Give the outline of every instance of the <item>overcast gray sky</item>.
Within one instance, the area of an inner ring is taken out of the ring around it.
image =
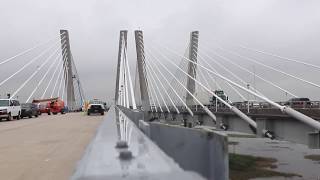
[[[106,100],[112,100],[114,92],[118,45],[119,31],[123,29],[129,29],[129,57],[131,65],[135,64],[133,30],[142,29],[147,39],[152,39],[157,42],[165,44],[182,53],[183,53],[191,30],[200,30],[200,48],[202,42],[213,46],[218,42],[235,51],[245,53],[253,57],[257,57],[260,61],[313,81],[320,84],[319,71],[293,64],[285,64],[274,58],[258,55],[242,50],[235,46],[241,44],[275,53],[320,65],[318,48],[320,47],[320,1],[316,0],[211,0],[127,0],[43,0],[1,0],[0,12],[1,31],[0,36],[0,61],[16,54],[38,43],[43,42],[54,36],[58,37],[59,29],[68,29],[70,34],[71,48],[87,98],[98,98]],[[303,84],[257,66],[229,55],[229,57],[249,68],[254,69],[263,76],[282,85],[295,92],[300,96],[307,96],[313,99],[319,99],[319,89]],[[270,97],[277,100],[285,100],[284,94],[257,80],[256,87],[261,89]],[[227,65],[251,84],[253,78],[233,67]],[[2,95],[12,89],[9,84],[0,88]],[[2,74],[16,67],[8,65],[0,68]],[[31,92],[26,90],[19,95],[24,99]],[[135,72],[133,66],[131,72]],[[0,79],[5,79],[3,75]]]

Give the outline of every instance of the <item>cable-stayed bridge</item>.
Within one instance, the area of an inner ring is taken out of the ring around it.
[[[111,107],[95,136],[87,148],[71,179],[211,179],[229,179],[228,135],[237,136],[261,137],[279,140],[286,140],[308,145],[311,148],[320,148],[320,101],[311,101],[294,90],[290,90],[286,85],[265,77],[261,72],[253,70],[234,60],[231,56],[245,60],[265,70],[291,79],[306,85],[298,88],[320,88],[319,84],[301,76],[286,71],[243,53],[239,53],[217,44],[213,49],[209,43],[201,40],[199,31],[191,32],[183,53],[179,53],[168,46],[155,42],[150,38],[145,40],[141,29],[134,32],[136,56],[133,61],[128,60],[128,31],[124,30],[120,32],[115,91],[115,106]],[[74,111],[81,109],[85,100],[84,93],[71,51],[70,42],[68,31],[61,30],[59,36],[47,40],[11,57],[5,59],[0,62],[0,68],[6,69],[0,81],[1,98],[18,99],[22,102],[30,102],[35,99],[48,99],[57,97],[64,100],[69,110]],[[275,58],[282,62],[292,63],[318,71],[320,66],[295,59],[288,58],[261,50],[239,45],[244,51]],[[259,81],[274,89],[274,93],[285,95],[285,100],[280,101],[269,97],[263,88],[259,88],[254,84]],[[247,78],[237,72],[241,71],[254,78],[254,82],[248,82]],[[136,64],[134,72],[132,66],[132,62]],[[238,71],[233,71],[232,67]]]
[[[273,139],[288,140],[309,145],[310,147],[319,148],[320,113],[319,101],[311,101],[304,96],[299,95],[293,90],[288,90],[286,84],[280,84],[244,66],[226,55],[233,56],[251,63],[273,73],[280,75],[306,85],[298,88],[320,88],[319,84],[258,60],[242,53],[230,50],[220,45],[210,49],[209,42],[201,41],[198,31],[191,32],[189,41],[186,46],[185,54],[181,54],[168,46],[155,42],[151,39],[147,39],[147,43],[144,43],[143,31],[135,31],[135,40],[137,57],[135,78],[131,76],[127,53],[127,31],[121,31],[120,34],[115,101],[117,105],[133,109],[139,109],[144,112],[146,121],[158,121],[168,124],[183,125],[187,127],[210,126],[220,130],[227,130],[243,132],[253,134],[259,137],[268,137]],[[251,76],[257,81],[263,82],[274,89],[274,93],[285,94],[287,100],[282,102],[272,99],[265,95],[264,89],[257,89],[253,83],[246,81],[247,77],[244,77],[231,70],[231,65]],[[298,60],[243,46],[238,47],[242,49],[253,53],[275,58],[282,62],[304,66],[312,70],[318,71],[320,67],[317,65]],[[230,97],[240,97],[241,101],[235,102]]]
[[[67,107],[71,112],[82,108],[85,98],[79,76],[72,55],[70,45],[69,35],[67,30],[61,30],[59,36],[50,38],[46,41],[35,45],[13,56],[6,58],[0,62],[1,74],[0,84],[1,98],[19,99],[21,103],[29,103],[36,99],[42,99],[59,98],[65,101]]]

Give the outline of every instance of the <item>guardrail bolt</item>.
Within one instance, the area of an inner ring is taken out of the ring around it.
[[[121,140],[116,143],[116,148],[121,149],[128,148],[128,143],[125,141]]]
[[[132,157],[132,152],[128,150],[123,150],[125,151],[121,151],[119,155],[119,158],[122,160],[128,160],[132,159],[133,155]]]

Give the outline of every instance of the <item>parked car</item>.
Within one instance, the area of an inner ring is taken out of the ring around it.
[[[30,103],[25,103],[21,104],[21,118],[26,117],[32,118],[34,115],[34,117],[38,117],[41,113],[40,110],[36,104]]]
[[[87,112],[87,115],[95,114],[95,113],[99,114],[104,115],[105,109],[104,110],[104,105],[102,104],[89,104]]]
[[[15,119],[19,120],[20,118],[21,112],[21,108],[20,104],[18,100],[6,99],[0,99],[0,119],[7,119],[9,121]]]
[[[284,105],[289,106],[295,108],[307,108],[311,106],[311,102],[309,98],[291,98],[293,99],[289,99]]]

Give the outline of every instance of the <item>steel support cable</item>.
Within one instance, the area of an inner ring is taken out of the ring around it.
[[[64,72],[63,77],[64,81],[62,83],[62,87],[61,92],[62,90],[61,94],[61,98],[63,101],[64,95],[64,94],[66,86],[65,87],[67,79],[65,78],[67,77],[66,74],[68,73],[64,73],[68,70],[67,69],[65,65],[63,70]]]
[[[213,75],[209,73],[206,71],[205,71],[209,78],[210,76],[212,80],[213,78],[214,80],[214,82],[216,89],[221,89],[222,91],[222,87],[221,86],[213,76]]]
[[[235,63],[231,60],[219,54],[216,54],[216,55],[225,60],[226,60],[237,67],[258,78],[274,87],[292,96],[293,97],[299,97],[290,91],[281,87],[278,85],[266,79],[259,75],[258,75],[255,73],[240,65]],[[262,95],[264,95],[260,92],[258,92]]]
[[[129,85],[128,80],[129,82],[128,75],[129,77],[127,70],[128,66],[127,68],[127,61],[125,57],[124,58],[124,63],[123,61],[124,65],[124,70],[125,84],[126,98],[127,104],[126,104],[128,109],[129,107],[130,109],[129,94],[129,87],[128,87]]]
[[[148,89],[149,87],[147,76],[147,73],[145,69],[145,61],[146,57],[145,57],[144,53],[141,52],[142,58],[143,58],[142,61],[142,68],[144,77],[143,78],[143,82],[144,80],[147,88]],[[139,42],[139,46],[142,47],[143,51],[144,49],[144,47],[142,42]],[[138,71],[138,65],[135,67],[137,67],[138,77],[139,75],[139,71],[138,73],[139,69]],[[139,85],[140,83],[140,78],[138,78],[139,80]],[[141,97],[141,93],[140,91],[140,95]]]
[[[190,115],[192,116],[194,115],[190,108],[187,105],[179,95],[176,90],[172,87],[172,82],[169,82],[169,81],[161,71],[157,64],[155,62],[154,64],[156,69],[160,74],[172,90],[178,98],[186,108]],[[147,50],[146,49],[146,53],[150,55],[152,58],[157,60],[158,62],[159,60],[159,59]],[[169,73],[171,74],[170,71]],[[163,65],[162,67],[164,67]],[[173,77],[175,77],[174,75]]]
[[[122,101],[123,99],[123,106],[127,108],[129,107],[129,104],[128,99],[129,101],[128,95],[127,80],[126,67],[125,67],[126,65],[124,61],[124,57],[122,55],[120,66],[121,71],[120,75],[122,78],[121,77],[121,82],[123,94]],[[121,54],[124,54],[124,50],[123,48]],[[124,42],[122,42],[123,44],[124,47]]]
[[[214,96],[221,102],[226,105],[226,106],[230,108],[231,112],[232,111],[249,124],[255,128],[257,128],[257,125],[255,121],[253,121],[253,120],[238,109],[235,107],[231,105],[227,102],[225,101],[220,97],[214,93],[208,88],[205,86],[200,82],[188,74],[189,73],[184,72],[186,75],[192,79],[197,83],[204,88]],[[187,58],[183,58],[194,64],[199,66],[200,65],[200,67],[205,67],[198,63],[192,61]],[[181,70],[176,64],[170,61],[170,59],[167,59],[167,61],[171,63],[171,64],[175,66],[179,69]],[[171,51],[170,52],[175,52],[169,49],[167,49]],[[178,55],[178,53],[174,53],[177,55]],[[207,111],[211,112],[210,110]],[[217,74],[216,72],[215,74]]]
[[[129,96],[128,83],[128,75],[126,70],[127,68],[125,63],[124,65],[124,70],[125,80],[125,84],[126,98],[126,104],[127,106],[125,107],[130,108]]]
[[[271,53],[264,51],[251,48],[241,45],[242,46],[238,46],[244,49],[252,51],[258,53],[271,56],[280,59],[291,62],[293,62],[305,65],[311,67],[315,68],[319,70],[320,70],[320,66],[318,65],[316,65],[309,63],[301,61],[291,58],[284,57],[276,54]]]
[[[230,83],[226,81],[223,82],[228,85],[239,97],[245,101],[247,101],[247,99],[235,88]],[[214,72],[218,73],[218,71],[210,64],[199,54],[199,58],[203,60]],[[219,84],[220,89],[222,89],[220,85]],[[208,74],[208,73],[206,70],[205,72]],[[211,73],[210,75],[207,75],[211,77]],[[231,102],[230,100],[227,101]],[[200,72],[202,72],[201,70]]]
[[[127,51],[127,47],[125,47],[125,57],[127,70],[129,81],[131,96],[131,98],[133,109],[137,109],[135,98],[135,94],[134,94],[132,81],[130,69],[128,60]]]
[[[122,65],[123,69],[123,76],[124,84],[124,88],[125,94],[124,92],[125,98],[125,107],[129,108],[130,107],[129,102],[128,87],[128,79],[126,70],[126,68],[127,70],[126,65],[124,57],[122,60],[123,66]]]
[[[62,75],[63,74],[62,69],[64,68],[60,68],[59,71],[58,75],[54,84],[54,87],[51,93],[50,98],[52,98],[54,93],[59,79]]]
[[[152,84],[153,83],[148,84],[151,86],[147,86],[150,88],[150,92],[151,90],[153,94],[156,98],[155,99],[159,107],[161,112],[163,112],[163,110],[159,102],[160,102],[156,93]]]
[[[150,105],[150,108],[153,113],[153,108],[154,108],[156,113],[159,111],[157,110],[155,101],[149,89],[150,95],[150,101],[152,101],[152,105]]]
[[[57,58],[61,55],[58,55],[53,62],[49,67],[48,69],[42,77],[41,79],[36,86],[26,101],[26,103],[29,102],[29,101],[40,86],[44,80],[47,76],[48,74],[54,66],[54,64],[55,64],[57,63],[59,58]]]
[[[1,86],[9,80],[15,76],[26,68],[38,59],[45,54],[55,46],[57,44],[53,44],[55,45],[51,46],[43,51],[37,56],[32,59],[27,63],[23,66],[17,71],[8,77],[0,83],[0,87]]]
[[[66,68],[64,64],[62,64],[62,73],[63,75],[61,75],[59,84],[58,88],[59,86],[57,93],[58,91],[57,97],[60,97],[61,88],[64,77],[64,74]]]
[[[287,93],[293,97],[298,97],[298,96],[286,89],[285,89],[274,83],[253,72],[242,66],[234,62],[230,59],[225,57],[220,54],[216,53],[213,53],[212,51],[210,52],[217,56],[224,60],[225,60],[237,67],[250,74],[253,75],[258,78],[265,82],[286,93]],[[263,95],[260,91],[259,93],[262,95]],[[207,55],[207,56],[211,57],[208,55]],[[207,47],[206,49],[208,49]]]
[[[225,80],[239,88],[259,98],[267,102],[273,106],[278,108],[283,112],[296,119],[318,130],[320,130],[320,122],[317,121],[287,106],[283,106],[275,102],[264,96],[262,96],[253,91],[241,86],[242,85],[240,85],[221,75],[216,73],[209,69],[203,66],[198,64],[201,67],[211,73],[224,80]],[[178,56],[182,56],[170,49],[165,46],[161,46],[163,47],[172,53],[177,55]],[[183,58],[190,62],[195,63],[189,59],[185,58]]]
[[[123,106],[125,106],[124,93],[124,84],[123,77],[124,79],[123,72],[124,74],[123,69],[123,60],[122,53],[123,55],[123,50],[122,48],[120,54],[121,56],[119,66],[120,66],[119,69],[119,84],[118,88],[119,92],[118,91],[119,95],[119,96],[117,104]],[[122,47],[123,45],[124,41],[123,43],[122,41]]]
[[[242,83],[242,84],[246,85],[249,83],[247,83],[241,78],[234,73],[223,65],[217,61],[213,58],[209,56],[209,55],[202,51],[206,57],[207,57],[216,64],[230,74],[236,79]],[[262,93],[255,88],[254,88],[250,86],[249,88],[250,88],[262,95],[264,94]]]
[[[218,73],[216,69],[211,66],[211,64],[209,64],[198,52],[197,56],[203,61],[211,67],[211,69],[212,69],[216,72]],[[232,86],[227,82],[224,82],[231,87],[239,96],[240,94],[240,97],[244,97],[239,93],[241,92],[239,92]],[[208,87],[211,88],[211,86],[209,84],[207,79],[206,79]],[[222,90],[221,86],[219,84],[218,87]],[[198,71],[201,72],[198,74],[202,74],[202,71]],[[208,73],[208,72],[206,73],[210,76]],[[207,93],[211,94],[210,92]],[[205,77],[204,75],[203,77]],[[212,79],[214,79],[213,77]],[[202,89],[204,89],[203,87]]]
[[[157,114],[158,110],[155,97],[154,96],[153,91],[151,91],[151,88],[148,84],[147,87],[147,91],[149,92],[150,104],[150,108],[153,113],[153,108]],[[137,66],[136,70],[137,69],[136,73],[138,74],[138,66]],[[139,82],[139,77],[138,80]],[[141,92],[140,95],[141,97]],[[160,108],[160,103],[159,106]],[[140,85],[140,82],[139,83]],[[147,82],[146,83],[147,85]]]
[[[67,73],[64,73],[65,79],[64,87],[62,93],[62,99],[64,99],[64,98],[65,93],[67,98],[67,91],[65,91],[67,87],[67,85],[69,81],[68,76],[69,78],[67,71],[67,66],[65,66],[65,72]],[[65,99],[65,102],[67,102],[67,99]]]
[[[62,95],[61,99],[64,100],[64,95],[67,94],[67,91],[65,91],[67,87],[68,81],[68,77],[69,77],[67,72],[68,68],[67,69],[67,64],[66,64],[68,59],[66,55],[67,55],[67,52],[66,52],[62,54],[62,59],[65,64],[64,75],[65,79],[64,86],[62,91]],[[66,98],[64,102],[67,102],[67,100]],[[71,56],[72,58],[72,55]]]
[[[152,87],[154,86],[150,87],[149,86],[147,79],[147,73],[145,69],[145,62],[144,62],[146,58],[145,57],[144,53],[141,53],[143,57],[143,61],[142,64],[144,68],[143,69],[144,75],[144,79],[147,89],[149,89],[148,92],[152,93],[151,89],[152,90],[154,91],[152,92],[155,92],[154,88]],[[155,99],[159,106],[161,112],[163,112],[163,110],[159,102],[160,102],[158,98],[157,94],[154,93],[154,94],[156,98],[157,99]],[[140,47],[144,49],[143,47],[144,47],[141,41],[139,44]],[[155,103],[153,102],[156,109],[156,112],[158,112],[157,108]],[[149,99],[151,97],[151,93],[150,95]],[[154,97],[151,98],[154,99]],[[150,106],[151,108],[151,103]]]
[[[64,56],[66,52],[66,46],[64,46],[62,52],[64,53],[62,55],[63,59],[61,60],[65,63],[62,64],[63,72],[64,73],[66,72],[66,66],[65,61],[66,63],[65,59],[66,61],[66,57]],[[63,76],[63,78],[61,75],[60,82],[58,92],[58,96],[57,97],[61,96],[60,95],[61,87],[62,82],[64,78],[64,74]]]
[[[1,62],[0,61],[0,65],[2,65],[11,61],[17,58],[18,57],[19,57],[33,50],[38,48],[39,47],[48,43],[55,39],[56,38],[52,38],[48,40],[48,41],[40,43],[34,46],[33,47],[26,50],[11,57],[6,59]]]
[[[238,116],[244,120],[249,124],[255,128],[257,128],[257,125],[255,121],[254,121],[249,117],[235,107],[231,105],[227,102],[225,101],[220,97],[214,93],[208,88],[205,86],[200,82],[181,69],[174,63],[167,59],[171,64],[175,66],[182,71],[190,78],[192,79],[201,86],[213,95],[217,99],[228,107],[231,108],[229,109],[238,115]],[[202,106],[204,109],[212,113],[211,111],[207,109],[207,107]],[[199,64],[192,61],[190,59],[190,62],[192,62],[196,65],[200,65]]]
[[[196,64],[200,67],[204,69],[218,77],[223,80],[227,81],[231,84],[235,85],[235,86],[260,98],[268,102],[272,105],[276,107],[277,107],[282,110],[284,107],[272,101],[266,97],[264,96],[262,96],[242,86],[237,83],[236,83],[220,74],[217,73],[200,64],[194,62],[187,58],[183,58],[188,61]],[[177,56],[181,57],[182,56],[178,53],[163,45],[160,45],[168,51],[176,55]]]
[[[72,53],[71,55],[71,59],[72,67],[74,67],[75,73],[78,81],[78,85],[80,89],[79,91],[82,101],[82,105],[85,100],[86,99],[85,96],[82,86],[82,84],[80,80],[80,77],[77,70],[77,66],[75,64],[74,59]]]
[[[121,105],[124,106],[126,105],[125,92],[124,81],[125,81],[124,77],[124,73],[123,69],[124,71],[123,64],[124,66],[123,61],[121,61],[120,70],[121,70],[120,73],[121,71],[120,75],[121,79],[120,77],[121,81],[120,79],[121,84],[120,82],[121,92]]]
[[[205,83],[206,85],[207,83],[207,86],[211,88],[211,86],[209,84],[208,80],[204,77],[202,72],[200,71],[198,71],[199,73],[198,72],[199,76],[199,80],[200,82],[202,78]],[[208,96],[210,96],[210,95],[207,91],[203,91],[205,90],[200,86],[200,87],[199,91],[201,89],[203,92],[207,93]]]
[[[235,91],[242,99],[246,101],[247,99],[236,89],[232,86],[229,82],[225,81],[226,84],[234,90],[232,91]],[[218,73],[218,71],[209,63],[207,63],[209,62],[204,59],[206,58],[203,58],[199,53],[199,58],[203,60],[214,72]],[[208,73],[207,70],[206,72]]]
[[[205,81],[208,86],[208,87],[212,88],[209,83],[209,82],[205,76],[203,75],[202,71],[197,71],[199,72],[199,76],[201,76]],[[208,93],[209,98],[210,97],[210,93],[205,90],[202,86],[200,86],[203,91]],[[194,56],[195,56],[195,52],[192,52]],[[198,56],[200,57],[200,55],[198,52],[197,55]],[[222,89],[220,85],[219,84],[220,89]],[[196,47],[195,44],[194,47]],[[190,44],[189,45],[190,47]]]
[[[66,57],[67,56],[62,56],[61,61],[63,62],[62,65],[58,65],[61,67],[58,74],[57,78],[55,82],[54,87],[51,93],[51,96],[50,97],[52,98],[55,91],[56,87],[58,84],[59,80],[62,76],[64,73],[64,71],[61,71],[65,69],[62,67],[66,66]],[[57,88],[58,92],[56,93],[59,93],[59,88],[58,90]],[[66,55],[66,51],[65,54]]]
[[[178,114],[180,113],[180,112],[176,106],[168,93],[160,79],[154,70],[150,65],[146,63],[147,66],[145,67],[149,68],[149,72],[150,70],[156,78],[160,84],[162,88],[166,94],[170,101],[173,106]],[[168,112],[170,112],[169,110]]]
[[[199,76],[199,80],[200,82],[202,78],[208,86],[209,87],[211,88],[211,86],[210,86],[208,81],[203,75],[202,71],[197,71],[196,72],[196,68],[194,64],[192,64],[193,68],[192,67],[193,71],[193,74],[196,75],[197,78],[197,72],[198,72]],[[193,56],[196,56],[194,57],[198,56],[198,52],[197,54],[193,52],[192,51]],[[199,91],[201,88],[201,90],[205,90],[200,86],[200,87]]]
[[[123,94],[124,96],[123,92],[124,94],[123,89],[123,70],[122,65],[123,67],[123,62],[121,58],[120,66],[119,71],[120,69],[119,76],[119,88],[118,86],[119,90],[119,97],[118,102],[119,100],[118,104],[122,106],[124,106],[124,101]]]
[[[153,103],[154,103],[153,106],[155,106],[155,111],[158,112],[156,103],[157,103],[161,112],[163,112],[163,110],[159,102],[160,102],[156,93],[155,92],[154,88],[153,87],[151,83],[149,87],[149,84],[147,80],[147,73],[145,69],[146,68],[143,68],[144,76],[144,80],[146,84],[146,86],[148,90],[149,93],[150,91],[150,97],[148,98],[153,97],[150,99],[154,100]],[[141,55],[143,55],[143,59],[145,60],[146,59],[144,54]],[[140,43],[139,46],[142,47],[142,43]],[[143,63],[143,67],[146,67],[144,66],[145,64]],[[152,107],[151,103],[150,106],[151,107]]]
[[[208,110],[208,108],[203,105],[187,88],[180,82],[168,68],[164,65],[163,64],[163,63],[156,58],[155,60],[172,76],[190,95],[194,99],[195,99],[198,104],[205,110],[212,119],[216,122],[216,117],[212,112]],[[173,63],[175,66],[175,63],[171,62],[170,59],[168,60],[168,57],[160,53],[159,54],[171,63]],[[181,70],[179,66],[178,68],[177,64],[176,67]],[[187,110],[192,112],[189,108]],[[194,114],[192,113],[188,112],[191,114]],[[183,69],[182,71],[184,72]],[[187,105],[186,107],[188,107]]]
[[[172,78],[170,82],[170,84],[173,84],[174,89],[178,92],[182,92],[183,90],[183,89],[179,84],[175,82],[174,78]],[[179,71],[177,69],[175,73],[174,73],[177,78],[182,82],[184,82],[186,80],[185,76],[182,75],[184,74]],[[186,62],[182,59],[181,58],[179,65],[182,69],[184,69],[188,67],[188,63],[184,63]],[[188,53],[190,45],[190,43],[188,43],[184,53],[185,56]],[[180,102],[178,101],[180,100],[175,98],[175,102]],[[174,94],[173,93],[173,91],[169,91],[171,92],[170,95]]]
[[[177,83],[176,82],[174,78],[172,78],[170,82],[170,86],[171,84],[172,86],[171,90],[170,88],[171,92],[170,90],[171,94],[169,95],[173,95],[174,94],[173,89],[177,92],[182,92],[185,90]],[[184,83],[186,78],[185,78],[181,75],[183,74],[179,72],[181,71],[176,71],[175,73],[175,77],[181,81],[179,82],[183,82],[184,85],[186,83]],[[187,66],[187,64],[183,65],[185,64],[182,64],[182,68],[185,69]],[[179,97],[176,97],[175,100],[176,103],[181,101],[179,100],[181,99],[176,99]]]
[[[175,78],[175,79],[187,92],[205,111],[216,123],[216,116],[206,107],[198,100],[199,99],[195,97],[179,80]],[[174,76],[166,67],[167,72],[171,74],[174,78]],[[175,66],[179,69],[184,72],[182,69],[179,68],[181,67]],[[161,55],[166,59],[168,58],[162,54]],[[160,63],[160,61],[157,62]],[[174,64],[173,61],[172,63]],[[190,75],[189,77],[191,77]]]
[[[44,66],[45,65],[48,63],[51,58],[52,57],[57,53],[59,49],[58,49],[48,57],[46,59],[42,64],[38,67],[37,68],[24,82],[25,83],[22,83],[19,87],[12,95],[10,99],[11,99],[15,96],[16,96],[19,91],[27,85],[30,80],[41,70]]]
[[[56,73],[59,68],[59,67],[63,61],[60,61],[57,65],[53,73],[52,74],[52,75],[43,93],[41,96],[41,99],[43,99],[49,87],[50,86],[53,79]],[[59,56],[56,58],[61,59],[61,57]]]
[[[221,47],[217,47],[229,53],[239,57],[243,59],[246,59],[257,64],[272,70],[282,74],[298,80],[308,84],[314,86],[318,88],[320,88],[320,85],[319,85],[315,83],[304,79],[293,75],[285,72],[283,71],[268,65],[262,63],[252,58],[247,57],[242,55],[238,53],[236,53]]]
[[[125,93],[126,91],[125,95],[127,96],[125,96],[126,100],[126,107],[129,108],[130,108],[129,95],[129,89],[128,85],[129,87],[128,79],[129,81],[128,77],[127,66],[126,59],[124,59],[123,64],[124,62],[124,67],[123,65],[124,71],[124,77],[125,83],[124,81],[125,85]]]
[[[164,103],[165,107],[170,114],[170,109],[168,107],[166,102],[158,85],[156,82],[155,78],[154,78],[152,73],[150,72],[150,68],[149,70],[150,74],[149,72],[149,77],[152,77],[150,78],[152,82],[150,83],[153,83],[156,87],[157,91],[159,92],[160,98],[161,98],[163,103]]]
[[[153,91],[153,95],[154,94],[156,98],[156,102],[157,102],[161,112],[163,112],[163,110],[162,106],[160,102],[161,102],[158,97],[156,90],[154,87],[154,86],[153,82],[151,78],[148,79],[152,81],[148,84],[148,88],[149,86],[152,91]],[[146,72],[146,69],[145,70]]]
[[[176,91],[181,93],[184,100],[185,102],[186,100],[186,96],[187,92],[184,89],[184,88],[179,85],[174,78],[172,78],[172,82],[173,86]],[[178,72],[180,72],[176,74],[178,75],[174,76],[178,78],[177,79],[183,84],[187,84],[187,80],[186,76],[183,76],[183,72],[182,74],[179,70]],[[183,67],[181,68],[187,71],[188,64],[184,64],[186,65]]]
[[[202,71],[199,71],[199,75],[203,80],[204,78],[204,80],[208,87],[211,87],[209,88],[213,89],[210,84],[209,81],[204,75]]]

